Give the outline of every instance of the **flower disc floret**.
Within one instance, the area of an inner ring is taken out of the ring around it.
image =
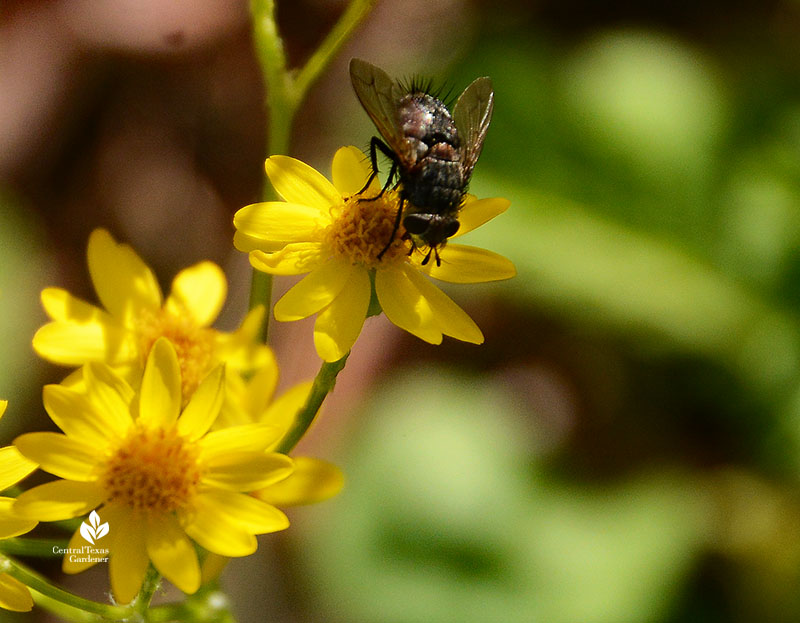
[[[200,326],[189,313],[177,315],[164,309],[151,310],[147,309],[141,312],[135,322],[135,329],[139,342],[139,350],[142,368],[156,340],[161,337],[166,337],[174,346],[181,370],[182,392],[185,397],[190,396],[210,369],[213,362],[215,332],[209,328]]]
[[[329,246],[335,258],[371,269],[404,262],[411,246],[403,239],[405,231],[401,226],[396,233],[394,229],[399,202],[398,193],[387,191],[371,197],[361,193],[344,198],[344,205],[331,208],[332,222],[325,232],[324,243]]]
[[[187,507],[195,497],[201,478],[200,466],[198,462],[199,446],[177,433],[176,429],[151,429],[140,425],[133,427],[129,435],[111,455],[107,461],[100,480],[106,492],[107,503],[121,505],[133,511],[153,514],[170,513]]]

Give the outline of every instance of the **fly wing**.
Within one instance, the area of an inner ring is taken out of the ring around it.
[[[367,62],[353,57],[350,63],[350,74],[353,87],[360,102],[385,140],[394,151],[401,151],[403,138],[396,119],[396,110],[400,100],[403,96],[401,87],[382,70]]]
[[[494,94],[491,79],[487,77],[481,77],[472,82],[459,97],[453,109],[453,117],[464,151],[464,171],[466,181],[470,178],[473,169],[480,155],[493,112]]]

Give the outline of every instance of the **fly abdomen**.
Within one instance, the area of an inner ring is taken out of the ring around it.
[[[404,194],[409,203],[417,209],[424,209],[434,213],[444,213],[457,210],[461,202],[463,186],[463,180],[460,166],[458,162],[444,161],[429,157],[424,159],[421,166],[415,171],[411,172],[403,182]]]

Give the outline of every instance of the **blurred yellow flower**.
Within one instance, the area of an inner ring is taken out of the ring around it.
[[[7,446],[0,449],[0,492],[16,484],[36,469],[38,465],[22,456],[14,446]],[[29,588],[8,574],[0,574],[0,608],[15,611],[30,611],[34,605]],[[10,538],[29,532],[37,525],[38,521],[18,516],[12,509],[14,498],[6,497],[0,497],[0,539]],[[0,418],[4,413],[7,407],[7,401],[0,401]]]
[[[182,410],[180,362],[170,341],[160,337],[148,355],[139,393],[105,364],[88,364],[83,368],[84,386],[81,391],[62,385],[45,386],[44,407],[64,434],[48,432],[27,433],[14,440],[22,454],[40,464],[42,469],[61,478],[22,493],[13,508],[19,515],[42,521],[54,521],[81,516],[96,508],[98,517],[89,518],[107,523],[110,582],[117,602],[129,603],[140,589],[150,561],[158,572],[187,594],[197,590],[201,581],[199,561],[192,540],[210,552],[229,557],[246,556],[257,549],[256,535],[284,529],[290,524],[282,511],[248,494],[287,478],[293,472],[294,462],[287,456],[266,451],[282,433],[268,424],[255,423],[209,431],[220,411],[224,398],[223,368],[218,366],[203,380]],[[65,556],[62,569],[69,574],[82,571],[99,561]],[[86,545],[86,531],[78,530],[70,540],[69,549]]]
[[[483,334],[469,316],[423,275],[454,283],[474,283],[506,279],[516,275],[511,261],[487,250],[452,243],[439,250],[440,262],[423,263],[425,255],[412,252],[412,243],[404,238],[402,226],[389,247],[385,248],[394,227],[399,199],[396,192],[387,191],[375,200],[381,188],[375,179],[363,194],[358,194],[372,174],[367,159],[356,147],[343,147],[333,156],[332,183],[310,166],[287,156],[271,156],[266,162],[266,172],[282,200],[244,206],[234,217],[236,248],[249,253],[251,264],[258,270],[277,275],[308,274],[276,303],[274,313],[277,320],[293,321],[317,314],[313,336],[318,354],[327,362],[338,361],[350,350],[360,332],[369,309],[373,285],[382,310],[394,324],[428,342],[438,344],[445,334],[465,342],[482,343]],[[461,226],[454,238],[465,234],[506,210],[510,202],[502,198],[480,199],[468,196],[459,215]]]
[[[276,398],[274,396],[278,381],[278,365],[264,367],[248,381],[238,380],[233,384],[229,384],[225,404],[217,423],[230,426],[259,423],[273,427],[280,433],[266,450],[275,451],[295,420],[295,416],[305,403],[312,388],[312,382],[305,382],[295,385]],[[339,494],[345,479],[338,467],[326,461],[304,456],[293,456],[294,470],[287,478],[250,493],[265,502],[282,507],[320,502]]]
[[[202,262],[179,272],[165,302],[154,273],[128,245],[117,243],[106,230],[97,229],[90,236],[88,246],[89,272],[102,308],[87,303],[58,288],[45,289],[41,296],[44,308],[52,321],[39,329],[33,338],[33,347],[46,361],[69,366],[79,366],[89,362],[102,362],[108,364],[134,387],[138,387],[145,362],[152,346],[159,337],[167,337],[176,349],[181,370],[184,402],[212,368],[224,362],[228,373],[250,371],[264,365],[272,356],[267,347],[255,340],[264,309],[258,308],[249,314],[235,333],[225,333],[210,328],[225,301],[227,285],[224,273],[215,263]]]

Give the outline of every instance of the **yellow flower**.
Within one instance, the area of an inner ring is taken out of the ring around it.
[[[265,451],[281,433],[276,427],[256,423],[208,432],[218,415],[224,399],[223,369],[218,366],[202,381],[182,411],[180,364],[170,341],[160,337],[150,351],[138,394],[106,365],[92,364],[84,366],[84,391],[56,384],[44,387],[44,408],[65,434],[46,432],[24,434],[15,440],[16,448],[60,479],[21,493],[13,509],[20,515],[48,522],[81,516],[96,508],[99,520],[108,524],[107,545],[95,544],[109,550],[109,571],[112,590],[119,603],[130,602],[140,589],[150,561],[158,572],[187,594],[196,591],[200,584],[200,567],[192,540],[207,550],[223,556],[236,557],[252,554],[258,546],[255,535],[286,529],[289,521],[280,510],[247,494],[289,477],[294,468],[290,457]],[[63,571],[76,574],[98,561],[65,557]],[[87,544],[83,531],[74,533],[68,548],[78,548]]]
[[[36,469],[37,464],[22,456],[14,446],[7,446],[0,449],[0,492],[16,484]],[[30,611],[33,606],[33,601],[28,587],[7,574],[0,574],[0,608],[16,611]],[[10,538],[29,532],[37,525],[37,521],[21,517],[15,514],[12,509],[14,499],[9,497],[0,497],[0,539]],[[0,418],[4,413],[7,407],[7,401],[0,401]]]
[[[224,303],[227,285],[224,273],[215,263],[203,262],[179,272],[165,302],[154,273],[128,245],[117,243],[106,230],[98,229],[91,234],[88,246],[88,263],[91,279],[103,308],[92,305],[59,288],[45,288],[41,296],[44,309],[53,321],[40,328],[34,336],[33,345],[38,354],[49,361],[68,366],[79,366],[89,362],[102,362],[109,365],[133,386],[137,388],[150,348],[160,336],[168,337],[178,354],[185,401],[211,369],[224,362],[229,373],[253,370],[265,364],[272,356],[268,349],[254,340],[264,309],[253,310],[234,334],[224,333],[210,328]]]
[[[369,310],[373,279],[378,302],[390,322],[430,343],[439,344],[444,334],[470,343],[481,343],[484,335],[467,314],[423,275],[454,283],[474,283],[506,279],[516,275],[513,265],[505,258],[487,250],[451,243],[439,251],[441,262],[422,263],[426,255],[412,252],[411,242],[403,239],[403,227],[379,259],[390,238],[396,218],[399,198],[396,192],[386,191],[379,199],[380,186],[376,180],[359,195],[371,173],[367,158],[355,147],[340,148],[333,158],[332,183],[314,169],[297,160],[282,155],[268,158],[265,169],[276,191],[285,201],[258,203],[240,209],[233,218],[237,231],[233,242],[240,251],[250,252],[250,262],[256,269],[279,276],[310,273],[284,295],[273,308],[276,319],[289,322],[317,314],[314,332],[315,348],[322,359],[331,363],[343,357],[354,344]],[[468,195],[459,216],[461,227],[454,238],[465,234],[506,210],[510,202],[499,198],[478,200]]]

